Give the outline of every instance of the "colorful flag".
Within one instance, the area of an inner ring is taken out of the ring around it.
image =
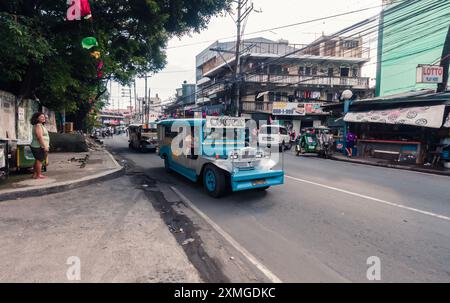
[[[80,6],[81,12],[81,16],[87,18],[85,19],[89,19],[91,16],[92,18],[90,5],[88,0],[79,0],[81,5]]]

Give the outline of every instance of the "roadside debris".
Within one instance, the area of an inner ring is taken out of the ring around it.
[[[187,239],[181,243],[183,244],[181,245],[186,245],[195,241],[195,239],[193,238],[189,238]]]

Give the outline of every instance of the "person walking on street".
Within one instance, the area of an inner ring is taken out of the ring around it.
[[[32,179],[43,179],[48,178],[42,174],[42,167],[43,163],[46,159],[49,151],[50,141],[48,131],[45,127],[46,118],[44,114],[40,112],[36,112],[32,117],[30,121],[33,126],[32,135],[31,151],[35,159],[34,169]]]
[[[356,135],[349,130],[347,133],[346,144],[346,149],[348,157],[352,157],[353,155],[353,149],[355,145],[356,139]]]

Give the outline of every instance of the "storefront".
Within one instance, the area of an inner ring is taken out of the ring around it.
[[[450,93],[434,94],[421,94],[415,95],[402,95],[395,97],[353,102],[348,113],[343,116],[346,127],[357,136],[357,156],[364,158],[372,158],[388,160],[401,163],[420,164],[430,163],[434,165],[438,162],[446,161],[448,156],[446,152],[450,147],[445,143],[450,137],[449,129]],[[335,112],[344,106],[341,104],[338,108],[335,104],[334,108],[327,107]]]
[[[329,115],[328,113],[323,111],[321,103],[307,103],[285,102],[274,102],[273,104],[272,115],[276,120],[280,121],[280,124],[285,126],[289,129],[291,129],[297,133],[300,133],[301,129],[312,127],[319,127],[325,124],[326,119]]]

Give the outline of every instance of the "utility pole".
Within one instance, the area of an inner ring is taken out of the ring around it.
[[[147,99],[147,75],[145,75],[145,96],[143,106],[144,106],[143,111],[144,113],[142,117],[142,124],[145,124],[143,123],[147,121],[143,121],[147,119],[145,118],[144,120],[144,116],[146,116]]]
[[[450,27],[449,27],[444,45],[442,56],[440,62],[440,66],[444,68],[443,75],[443,82],[439,84],[438,85],[437,92],[444,92],[448,89],[447,88],[449,78],[449,74],[450,54]]]
[[[134,120],[136,119],[136,115],[138,111],[137,106],[137,101],[136,86],[136,81],[134,78],[133,82],[134,88],[134,102],[135,100],[134,104],[135,102],[134,110],[135,108],[134,113]]]
[[[234,78],[236,91],[235,95],[236,101],[235,116],[239,118],[240,112],[239,108],[240,106],[240,51],[241,37],[242,7],[242,0],[238,0],[238,5],[237,12],[238,10],[237,23],[237,32],[236,51],[236,55],[235,59],[236,65],[234,74]]]

